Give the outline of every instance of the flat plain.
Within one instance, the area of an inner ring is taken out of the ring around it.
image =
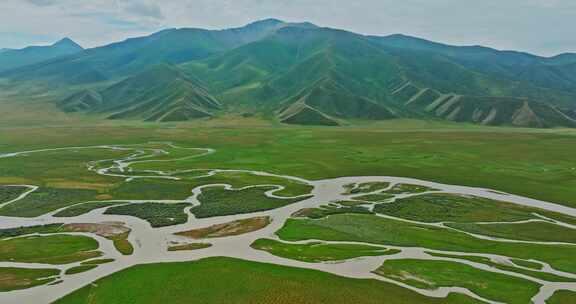
[[[109,121],[41,116],[29,117],[19,112],[0,124],[0,214],[0,258],[4,261],[0,273],[0,299],[7,303],[34,298],[35,293],[54,291],[56,303],[155,303],[159,301],[184,304],[187,299],[201,297],[201,303],[319,303],[350,299],[357,303],[413,303],[482,303],[492,301],[506,303],[570,303],[576,278],[575,243],[576,170],[571,152],[576,146],[576,131],[565,129],[543,129],[499,128],[431,121],[397,120],[336,128],[288,126],[254,118],[232,117],[185,123],[156,124],[132,121]],[[63,231],[57,224],[99,224],[118,221],[130,229],[129,233],[106,235],[111,231]],[[248,223],[255,217],[266,218],[266,223],[245,229],[240,223]],[[184,231],[206,231],[205,236],[190,238],[177,234]],[[41,251],[31,249],[42,242]],[[237,253],[229,248],[239,245]],[[220,233],[217,228],[233,232]]]

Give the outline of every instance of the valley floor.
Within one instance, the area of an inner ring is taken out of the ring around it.
[[[194,269],[214,262],[239,268],[249,261],[318,270],[347,278],[328,277],[341,283],[393,291],[397,303],[416,300],[433,303],[439,298],[449,302],[526,303],[543,303],[557,292],[576,289],[576,265],[572,258],[576,250],[573,239],[551,239],[546,236],[527,240],[521,234],[524,225],[548,225],[541,228],[574,236],[576,224],[576,210],[569,201],[562,205],[505,193],[501,190],[450,185],[410,178],[371,175],[322,179],[311,179],[275,173],[283,168],[298,167],[297,159],[289,158],[271,173],[258,167],[277,158],[259,140],[295,141],[260,129],[186,129],[200,138],[194,147],[165,142],[149,141],[143,144],[101,143],[106,137],[110,140],[118,136],[113,130],[132,140],[141,136],[127,137],[128,128],[104,129],[94,133],[93,146],[53,147],[30,146],[20,151],[7,151],[0,156],[3,182],[0,216],[0,274],[5,292],[0,293],[1,303],[51,302],[63,297],[61,303],[110,303],[116,282],[141,271],[139,264],[197,261],[185,267]],[[184,273],[170,294],[178,299],[191,295],[187,277],[202,274],[200,270]],[[116,303],[141,303],[132,292],[150,284],[150,277],[137,275],[135,285]],[[331,129],[287,129],[302,136],[294,150],[303,149],[302,143]],[[330,299],[325,293],[298,294],[307,302]],[[167,287],[150,288],[150,301],[160,298]],[[23,270],[53,271],[17,280]],[[249,284],[227,296],[235,298],[251,292]],[[413,204],[431,204],[428,213],[410,209]],[[300,272],[259,264],[263,271]],[[151,129],[173,138],[174,128]],[[520,227],[483,229],[486,225],[513,225]],[[32,256],[31,244],[45,248],[42,252]],[[217,303],[220,299],[205,294],[206,303]],[[202,140],[211,140],[217,148],[204,147]],[[315,277],[321,274],[304,272],[296,275]],[[264,302],[266,298],[255,299],[248,296],[245,301]],[[436,207],[454,212],[450,218]],[[279,281],[286,284],[298,279],[286,278]],[[235,143],[247,150],[233,150]],[[169,269],[175,264],[153,266]],[[233,259],[202,259],[211,257],[228,257]],[[229,273],[232,277],[242,280],[238,273]],[[338,168],[326,168],[325,172],[335,172]],[[66,141],[86,140],[66,137]],[[189,250],[169,250],[172,246]],[[363,301],[369,304],[372,298],[367,296]],[[288,301],[280,295],[278,303]],[[243,154],[256,149],[258,154]],[[27,139],[11,137],[15,142]],[[238,159],[229,153],[241,153]],[[18,128],[13,132],[32,131]],[[439,268],[434,263],[447,263]],[[243,164],[251,169],[239,169]]]
[[[102,120],[97,117],[64,115],[40,102],[0,103],[0,110],[9,114],[0,121],[0,294],[1,303],[51,302],[65,296],[59,303],[115,303],[109,296],[118,292],[117,285],[131,284],[116,303],[147,303],[130,291],[147,289],[142,295],[152,303],[171,294],[174,303],[198,296],[213,304],[227,300],[218,294],[248,303],[330,302],[343,297],[365,304],[388,294],[389,303],[465,303],[469,302],[526,303],[531,299],[538,303],[573,303],[575,284],[576,167],[572,153],[576,148],[575,131],[566,129],[545,130],[485,127],[430,121],[393,120],[374,123],[360,122],[344,127],[300,127],[280,125],[255,118],[229,117],[178,124],[164,124]],[[229,283],[198,295],[190,285],[204,284],[196,278],[209,276],[215,280],[245,282],[234,290]],[[151,277],[139,275],[151,262],[161,282],[173,282],[156,289]],[[258,268],[261,272],[213,272],[206,270],[216,264],[229,269]],[[289,286],[301,286],[305,293],[295,293],[296,299],[279,293]],[[270,289],[255,292],[260,280],[268,281],[277,279]],[[185,268],[173,281],[166,277],[183,264]],[[444,272],[433,271],[441,261]],[[312,293],[307,284],[320,287]]]

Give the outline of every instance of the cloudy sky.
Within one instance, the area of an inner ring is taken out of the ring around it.
[[[479,44],[502,49],[511,49],[527,51],[543,55],[553,55],[564,52],[576,52],[576,1],[571,0],[338,0],[129,0],[0,0],[0,47],[17,48],[33,44],[46,44],[67,36],[88,48],[127,38],[151,33],[164,28],[181,27],[223,28],[240,26],[255,20],[272,17],[290,21],[308,21],[324,26],[340,28],[367,34],[383,35],[401,33],[457,45],[468,45]]]

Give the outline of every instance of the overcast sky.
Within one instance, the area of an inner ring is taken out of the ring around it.
[[[67,36],[86,47],[98,46],[130,37],[148,34],[164,28],[181,27],[224,28],[240,26],[255,20],[272,17],[290,21],[309,21],[318,25],[340,28],[366,34],[385,35],[395,33],[401,33],[457,45],[484,45],[502,49],[521,50],[543,55],[553,55],[564,52],[576,52],[576,0],[314,0],[88,0],[0,0],[0,48],[17,48],[34,44],[46,44]]]

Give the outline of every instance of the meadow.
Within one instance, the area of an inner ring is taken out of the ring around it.
[[[275,255],[301,261],[313,263],[329,261],[340,261],[359,257],[370,256],[379,256],[395,254],[401,252],[398,250],[366,245],[344,244],[324,244],[317,242],[312,242],[305,244],[290,244],[268,239],[258,239],[250,246],[253,248],[270,252]]]
[[[3,292],[28,288],[53,282],[56,280],[56,276],[60,274],[60,271],[53,269],[28,269],[4,267],[0,267],[0,288],[0,292]]]
[[[181,224],[186,222],[188,218],[188,214],[183,210],[191,205],[186,203],[172,204],[155,203],[147,202],[149,203],[129,204],[120,206],[112,207],[106,210],[104,214],[115,215],[127,215],[139,218],[148,222],[153,227],[161,227]]]
[[[262,212],[284,207],[307,199],[312,187],[295,179],[259,175],[242,171],[218,171],[206,176],[206,169],[254,170],[315,180],[345,176],[391,176],[410,177],[443,183],[483,187],[576,207],[576,168],[571,151],[576,147],[576,131],[563,129],[544,130],[484,127],[433,121],[394,120],[375,123],[360,122],[344,127],[302,127],[281,125],[256,117],[225,117],[179,124],[97,120],[71,114],[65,118],[17,114],[0,123],[0,154],[50,148],[110,145],[144,149],[153,154],[154,161],[142,162],[140,158],[125,172],[118,167],[107,172],[125,177],[96,174],[135,151],[115,150],[98,147],[29,153],[0,159],[0,203],[13,199],[27,189],[5,185],[29,184],[40,188],[15,203],[0,206],[0,216],[33,217],[53,212],[65,220],[105,207],[104,215],[125,215],[147,220],[152,228],[186,223],[191,212],[197,219]],[[453,261],[471,262],[549,282],[571,282],[575,279],[543,271],[541,261],[560,271],[576,274],[574,226],[576,219],[563,214],[482,198],[443,193],[421,194],[435,189],[417,185],[376,182],[347,185],[345,201],[320,200],[315,207],[298,210],[275,234],[283,241],[260,238],[251,247],[287,259],[312,263],[347,260],[367,256],[393,257],[374,273],[424,289],[452,286],[464,287],[489,300],[508,301],[504,289],[515,289],[513,303],[521,303],[537,293],[538,283],[484,270]],[[132,267],[102,279],[63,298],[57,303],[183,303],[192,298],[201,298],[201,303],[292,303],[329,303],[345,298],[357,303],[376,303],[385,297],[388,303],[478,303],[473,298],[455,293],[444,299],[427,297],[396,285],[375,280],[350,279],[315,271],[216,257],[194,262],[153,264]],[[62,271],[66,276],[89,271],[110,260],[100,254],[95,239],[61,234],[60,224],[0,230],[0,260],[56,264],[78,263]],[[210,238],[215,245],[220,237],[232,237],[267,228],[271,218],[254,222],[238,220],[184,232],[196,238]],[[2,269],[0,276],[15,278],[6,288],[23,288],[54,282],[40,275],[51,269],[29,273],[15,269]],[[454,261],[392,260],[402,247],[422,247],[430,250],[429,255]],[[172,251],[207,252],[212,244],[174,242],[165,247]],[[136,251],[125,233],[108,238],[123,255],[131,255]],[[203,188],[197,198],[201,205],[195,206],[186,200],[197,186],[227,183],[234,190],[217,185]],[[474,254],[491,254],[509,257],[512,263],[504,265]],[[574,295],[561,292],[549,300],[564,303]],[[162,175],[157,178],[129,178],[133,175]],[[336,244],[329,241],[350,241],[364,244]],[[399,194],[412,196],[387,203]],[[173,152],[172,157],[158,152],[158,148]],[[215,153],[190,148],[213,148]],[[492,240],[486,237],[504,238],[509,241]],[[440,264],[444,272],[433,272]],[[280,198],[265,196],[270,191]],[[158,142],[174,142],[173,147]],[[141,200],[132,204],[127,200]]]
[[[145,123],[133,121],[102,121],[72,116],[64,120],[51,121],[43,116],[24,117],[15,115],[18,123],[9,119],[0,123],[0,151],[11,152],[58,147],[121,144],[137,144],[153,141],[171,141],[182,147],[210,147],[219,152],[199,158],[187,158],[174,162],[162,163],[162,170],[190,168],[250,169],[314,179],[319,179],[343,176],[396,176],[411,177],[445,183],[489,188],[576,207],[576,168],[571,151],[576,148],[575,131],[567,129],[543,129],[499,128],[431,121],[396,120],[374,123],[360,123],[354,126],[340,127],[302,127],[281,125],[255,118],[228,117],[181,124],[170,123],[164,124]],[[26,163],[13,159],[0,159],[0,183],[9,184],[33,182],[62,187],[97,189],[102,192],[112,191],[117,180],[110,177],[104,178],[69,162],[69,155],[53,157],[39,154],[27,157],[39,158],[33,164],[42,164],[39,168],[23,169]],[[103,159],[111,157],[98,151],[82,157],[82,161]],[[107,151],[116,155],[127,152]]]
[[[576,292],[572,291],[563,290],[557,292],[548,300],[547,304],[559,304],[572,303],[576,301]]]
[[[339,303],[345,298],[349,303],[368,304],[382,303],[383,298],[389,304],[416,303],[470,304],[479,302],[465,295],[452,294],[447,298],[429,298],[394,285],[373,280],[348,279],[317,271],[293,268],[226,258],[209,258],[200,261],[183,263],[171,263],[136,266],[112,275],[83,288],[55,302],[55,304],[78,304],[82,303],[103,304],[134,304],[171,303],[178,304],[189,303],[192,298],[197,304],[235,303],[244,304],[284,304],[301,303],[305,304],[328,303]],[[163,288],[147,288],[150,286],[163,286]]]
[[[54,265],[71,263],[81,261],[100,256],[102,252],[96,251],[100,245],[93,239],[85,236],[61,235],[53,235],[49,236],[33,236],[18,238],[0,240],[0,261],[6,262],[9,261],[13,262],[34,263],[54,264]]]
[[[487,271],[480,270],[470,266],[452,262],[442,261],[433,261],[411,260],[396,260],[386,261],[375,273],[404,282],[419,288],[432,289],[442,286],[455,286],[464,287],[485,298],[490,300],[514,304],[530,303],[531,298],[538,292],[540,285],[526,280],[512,277]]]
[[[315,240],[363,242],[386,245],[408,247],[423,247],[436,250],[494,254],[522,259],[537,259],[548,263],[557,269],[576,274],[576,262],[571,258],[576,252],[576,246],[570,245],[561,245],[503,242],[479,239],[461,232],[434,226],[409,223],[397,220],[382,218],[371,215],[347,214],[340,214],[317,220],[301,220],[289,219],[283,228],[276,233],[283,239],[291,241]]]
[[[228,190],[222,187],[217,186],[204,189],[197,199],[202,203],[190,210],[198,218],[205,218],[209,217],[230,215],[270,210],[288,205],[305,199],[305,197],[301,198],[272,198],[264,195],[265,192],[276,189],[273,187],[259,187],[234,190]]]
[[[538,215],[572,224],[576,223],[575,218],[558,213],[540,209],[499,201],[484,198],[449,194],[426,194],[397,200],[389,204],[380,204],[375,208],[375,212],[405,219],[429,223],[440,222],[454,222],[459,223],[482,222],[510,222],[534,219],[542,219]]]

